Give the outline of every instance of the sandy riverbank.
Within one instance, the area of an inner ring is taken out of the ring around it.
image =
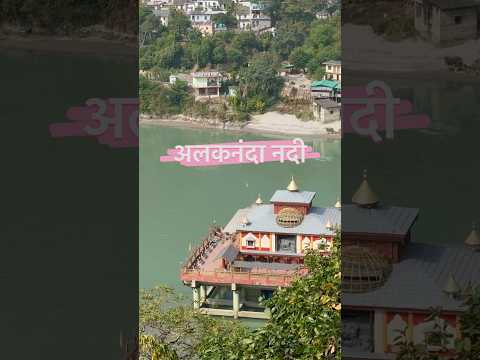
[[[231,132],[252,133],[267,135],[280,135],[301,136],[309,138],[319,138],[340,139],[340,133],[334,134],[328,134],[325,128],[332,128],[338,132],[340,128],[340,121],[328,124],[322,124],[317,121],[302,121],[298,119],[293,115],[283,114],[276,112],[267,112],[267,113],[253,116],[250,122],[240,125],[233,123],[224,124],[213,121],[198,122],[181,116],[177,116],[168,118],[159,118],[142,115],[140,118],[140,125],[150,124],[154,125],[185,128],[193,128],[214,129]]]

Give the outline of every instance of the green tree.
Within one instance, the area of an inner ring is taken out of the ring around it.
[[[185,38],[190,30],[192,29],[190,19],[182,12],[175,9],[171,9],[169,18],[168,27],[170,32],[174,33],[177,40]]]
[[[290,55],[289,60],[289,61],[296,69],[300,70],[304,70],[309,62],[311,57],[303,48],[299,47],[299,48],[294,49]]]
[[[279,60],[273,54],[265,53],[261,53],[254,56],[248,67],[241,70],[239,76],[240,80],[239,85],[239,94],[243,102],[248,102],[248,99],[255,98],[263,102],[266,106],[270,106],[278,99],[283,86],[283,79],[278,76]],[[249,110],[255,111],[255,108],[250,108]]]

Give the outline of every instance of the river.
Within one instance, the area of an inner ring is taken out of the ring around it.
[[[179,270],[188,253],[189,244],[197,245],[206,233],[209,225],[215,222],[220,225],[225,225],[237,209],[248,206],[256,200],[258,192],[262,195],[263,201],[268,201],[276,189],[285,188],[293,174],[301,189],[317,191],[314,203],[319,206],[332,206],[340,194],[340,170],[341,162],[340,141],[322,140],[306,142],[322,155],[322,159],[308,160],[303,164],[285,163],[267,163],[256,165],[231,165],[207,168],[187,168],[175,163],[159,163],[159,157],[166,153],[167,148],[185,144],[200,144],[230,142],[242,139],[246,141],[268,139],[259,135],[235,133],[226,133],[219,130],[189,129],[172,128],[155,125],[142,125],[140,129],[140,187],[139,191],[140,211],[140,257],[139,261],[140,271],[139,288],[149,288],[159,284],[168,285],[189,296],[190,290],[179,281]]]

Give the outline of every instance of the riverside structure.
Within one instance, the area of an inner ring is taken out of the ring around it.
[[[211,228],[208,235],[201,245],[192,252],[181,272],[181,278],[184,284],[192,287],[194,307],[207,314],[215,315],[263,319],[269,318],[269,311],[260,304],[259,298],[269,298],[276,288],[289,286],[295,277],[305,275],[307,271],[303,265],[305,251],[312,247],[328,253],[334,237],[336,227],[340,225],[340,202],[329,208],[313,207],[312,202],[317,193],[309,191],[300,191],[293,177],[286,190],[277,190],[268,204],[264,204],[260,195],[252,206],[238,210],[229,222],[224,228],[215,227]]]

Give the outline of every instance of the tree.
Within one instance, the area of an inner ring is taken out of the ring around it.
[[[227,29],[232,29],[236,28],[238,23],[236,17],[232,15],[227,13],[228,14],[219,13],[221,14],[217,14],[213,15],[212,20],[215,23],[226,25]]]
[[[240,78],[239,87],[240,98],[242,99],[242,104],[248,102],[248,99],[256,98],[256,99],[263,102],[266,106],[270,106],[278,99],[283,86],[283,79],[278,76],[279,61],[274,54],[266,53],[261,53],[254,56],[248,67],[242,69],[239,75]],[[249,109],[254,111],[257,109]]]
[[[212,58],[212,62],[215,64],[223,64],[225,61],[227,57],[227,55],[224,46],[218,46],[213,49]]]
[[[300,48],[297,48],[290,54],[289,61],[296,69],[300,70],[304,70],[309,62],[311,57],[303,48],[299,47]]]
[[[169,31],[175,34],[175,39],[179,40],[186,37],[188,33],[192,28],[190,19],[184,14],[176,9],[172,9],[170,13],[169,19],[168,26]]]

